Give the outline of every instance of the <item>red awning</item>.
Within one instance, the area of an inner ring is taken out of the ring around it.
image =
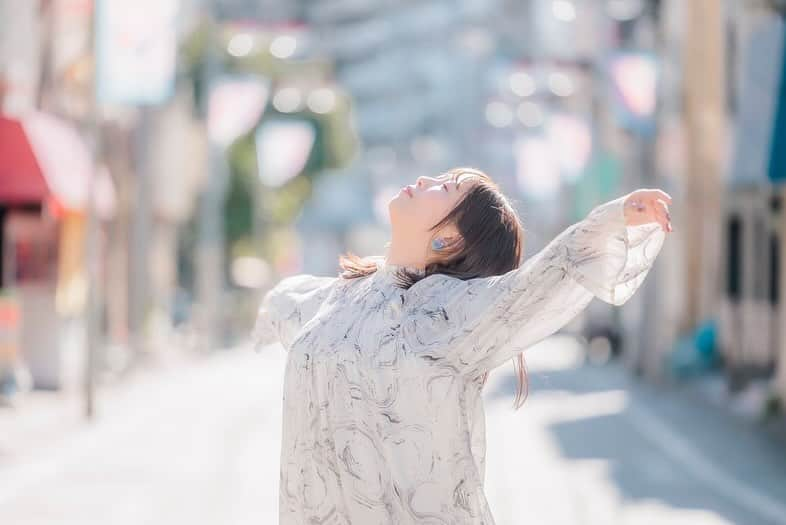
[[[15,204],[35,203],[43,201],[49,193],[49,188],[28,140],[21,122],[0,116],[0,203]]]
[[[93,177],[94,166],[90,152],[77,130],[64,121],[43,112],[32,112],[17,120],[0,117],[0,203],[11,203],[39,202],[52,197],[58,206],[68,211],[81,212],[87,209],[89,185],[92,181],[98,214],[103,217],[111,216],[114,210],[115,196],[111,179],[105,169],[99,169]]]

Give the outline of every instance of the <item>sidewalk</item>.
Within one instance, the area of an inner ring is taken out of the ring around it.
[[[514,374],[493,372],[486,389],[487,439],[488,450],[487,484],[490,502],[498,523],[521,523],[522,502],[538,524],[606,523],[619,525],[654,523],[705,525],[766,525],[786,523],[786,448],[756,424],[732,413],[728,407],[715,407],[690,389],[641,381],[616,360],[604,365],[590,365],[583,361],[582,350],[568,338],[555,336],[528,351],[528,364],[531,394],[520,415],[508,408],[515,383]]]
[[[117,395],[103,394],[102,415],[92,424],[75,426],[76,430],[36,449],[0,471],[0,523],[11,525],[57,525],[206,524],[246,525],[275,522],[276,510],[284,352],[275,347],[263,357],[241,345],[147,374],[139,374],[123,388],[114,389]]]
[[[23,395],[16,405],[0,407],[0,471],[36,456],[38,452],[55,446],[72,435],[89,428],[104,418],[108,412],[128,401],[137,392],[152,384],[159,382],[168,374],[203,361],[205,356],[172,349],[167,355],[141,362],[125,375],[111,382],[97,385],[95,395],[95,421],[88,421],[85,415],[85,396],[83,390],[65,391],[35,390]]]

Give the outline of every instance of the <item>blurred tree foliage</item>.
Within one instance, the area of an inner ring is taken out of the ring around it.
[[[346,166],[355,154],[357,147],[356,136],[350,123],[351,112],[349,99],[337,89],[335,110],[326,114],[316,114],[307,109],[293,113],[279,113],[269,102],[260,121],[253,129],[239,138],[228,148],[227,157],[230,173],[224,209],[227,256],[254,255],[273,260],[285,246],[281,246],[282,231],[288,230],[312,192],[312,181],[326,170],[333,170]],[[224,51],[230,38],[237,32],[230,27],[217,28],[205,19],[181,44],[180,74],[193,82],[195,111],[204,117],[205,113],[208,79],[206,73],[208,54],[212,52],[214,63],[210,65],[222,74],[256,74],[269,78],[273,87],[284,84],[305,85],[317,87],[331,86],[333,64],[320,59],[278,60],[265,50],[240,57],[231,57]],[[267,119],[291,119],[312,122],[316,131],[315,144],[301,173],[281,186],[273,188],[263,185],[259,176],[256,153],[255,132]]]

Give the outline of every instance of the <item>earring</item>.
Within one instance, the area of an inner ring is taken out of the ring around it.
[[[436,251],[442,250],[445,246],[446,245],[444,239],[440,238],[436,238],[431,241],[431,243],[432,249]]]

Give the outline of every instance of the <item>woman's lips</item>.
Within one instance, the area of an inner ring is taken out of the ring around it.
[[[403,187],[402,187],[401,191],[403,191],[409,195],[411,197],[413,197],[412,190],[410,186],[405,186]]]

